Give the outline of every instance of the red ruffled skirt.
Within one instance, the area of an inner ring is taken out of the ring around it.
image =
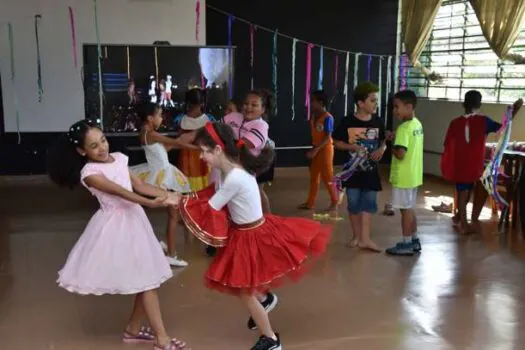
[[[220,247],[205,275],[205,283],[209,288],[236,295],[243,293],[264,293],[273,288],[280,286],[285,280],[298,281],[305,273],[313,257],[318,257],[324,253],[331,237],[332,228],[315,221],[302,218],[284,217],[272,215],[267,215],[260,221],[250,226],[235,226],[228,218],[227,210],[216,211],[208,205],[208,195],[202,195],[191,198],[186,198],[181,206],[181,212],[183,219],[191,232],[198,238],[209,245]]]

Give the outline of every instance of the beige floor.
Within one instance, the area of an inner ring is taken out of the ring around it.
[[[482,236],[460,237],[451,230],[449,217],[431,212],[426,207],[438,200],[437,196],[450,194],[450,188],[429,180],[421,192],[418,213],[423,252],[417,257],[391,257],[344,248],[349,229],[347,220],[337,222],[333,241],[326,257],[301,284],[288,286],[278,291],[282,303],[270,316],[274,326],[281,333],[284,349],[368,350],[525,349],[525,247],[519,235],[498,236],[494,234],[494,224],[486,224]],[[54,188],[44,181],[2,178],[0,185],[0,350],[62,350],[149,349],[143,346],[126,346],[120,343],[121,331],[128,315],[131,298],[119,296],[81,297],[67,293],[55,285],[56,274],[86,222],[96,207],[93,199],[84,191],[70,192]],[[258,335],[245,329],[246,313],[236,299],[206,290],[202,283],[202,276],[208,262],[201,245],[195,240],[186,241],[181,233],[179,243],[180,254],[192,263],[161,288],[161,301],[166,325],[171,333],[190,342],[194,350],[222,350],[249,349]],[[275,213],[287,215],[298,214],[294,208],[306,196],[307,178],[305,169],[287,169],[278,171],[277,180],[269,190]],[[394,244],[399,237],[399,213],[394,217],[377,216],[373,223],[374,239],[384,247]],[[162,212],[149,212],[157,233],[163,233],[166,217]],[[381,206],[389,194],[386,190],[381,196]],[[326,200],[324,192],[319,201]]]

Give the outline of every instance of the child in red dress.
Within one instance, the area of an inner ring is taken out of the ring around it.
[[[201,157],[205,162],[221,171],[221,181],[203,190],[188,196],[182,196],[179,205],[182,217],[190,231],[203,242],[220,248],[205,275],[206,284],[210,288],[238,296],[247,307],[255,323],[261,331],[262,335],[252,349],[259,350],[282,350],[279,335],[274,333],[260,297],[279,284],[287,277],[296,280],[302,275],[304,264],[309,256],[323,253],[330,239],[331,229],[315,221],[299,218],[285,218],[263,213],[258,185],[254,174],[270,166],[274,157],[274,150],[268,149],[257,156],[253,155],[242,141],[236,141],[232,128],[228,125],[219,123],[209,123],[197,133],[196,142],[201,149]]]

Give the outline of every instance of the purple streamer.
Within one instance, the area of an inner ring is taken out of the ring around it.
[[[400,57],[400,90],[406,90],[407,88],[407,83],[408,63],[408,58],[405,54]]]
[[[372,60],[372,56],[370,55],[368,55],[368,61],[367,70],[368,68],[367,75],[367,81],[371,81],[371,72]]]

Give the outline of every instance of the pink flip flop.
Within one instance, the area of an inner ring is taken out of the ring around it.
[[[134,335],[127,332],[124,332],[123,338],[123,342],[128,343],[151,343],[155,341],[155,336],[153,331],[150,327],[142,326],[137,334]]]
[[[173,338],[170,342],[163,347],[160,346],[156,344],[154,344],[153,350],[192,350],[187,348],[186,347],[186,343],[182,341],[175,338]]]

